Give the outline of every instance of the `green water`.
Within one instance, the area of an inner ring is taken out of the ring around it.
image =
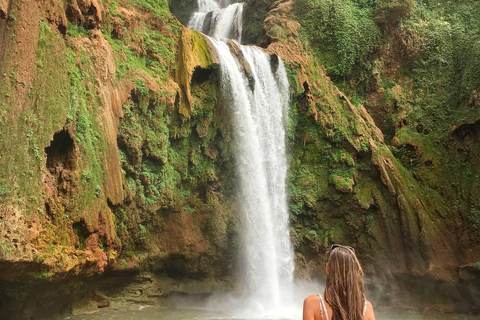
[[[155,320],[232,320],[233,318],[222,314],[196,310],[179,310],[165,309],[145,308],[141,310],[121,311],[102,311],[91,314],[65,317],[60,319],[69,320]],[[389,309],[379,309],[375,311],[377,320],[465,320],[479,320],[480,316],[463,315],[455,314],[431,313],[425,313],[414,311],[409,311]],[[302,320],[300,314],[298,320]]]

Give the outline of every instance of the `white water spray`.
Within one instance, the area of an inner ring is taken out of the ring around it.
[[[283,62],[276,56],[270,56],[257,47],[239,45],[236,41],[218,40],[227,37],[240,41],[243,4],[231,4],[223,8],[217,1],[215,9],[211,0],[198,0],[199,11],[194,14],[189,23],[189,27],[207,34],[220,59],[222,95],[224,100],[228,101],[233,119],[234,136],[237,148],[236,165],[239,182],[239,198],[242,217],[242,244],[243,250],[242,281],[244,292],[235,303],[230,303],[230,310],[243,311],[238,316],[249,318],[288,318],[286,311],[292,304],[293,276],[294,266],[292,245],[290,239],[286,189],[287,162],[286,157],[285,134],[283,121],[285,112],[289,104],[289,86]],[[245,63],[249,65],[249,74],[247,75],[244,67]],[[234,56],[232,51],[241,53]]]

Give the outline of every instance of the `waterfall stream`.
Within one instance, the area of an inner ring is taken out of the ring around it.
[[[242,26],[242,17],[243,3],[228,4],[207,0],[198,0],[198,12],[194,13],[189,23],[189,27],[207,34],[220,59],[221,81],[223,98],[231,109],[235,142],[237,147],[236,165],[239,187],[238,196],[242,220],[242,277],[244,309],[252,310],[251,317],[260,317],[275,311],[280,312],[289,302],[292,289],[294,265],[292,245],[290,239],[286,189],[287,166],[284,123],[284,114],[289,104],[289,86],[283,62],[276,56],[270,56],[257,47],[240,45]],[[249,65],[249,74],[247,75],[244,67],[245,63]]]
[[[223,7],[218,3],[212,0],[198,0],[198,11],[194,13],[188,24],[189,28],[202,32],[217,39],[225,38],[234,39],[241,42],[242,26],[243,3],[236,3]]]

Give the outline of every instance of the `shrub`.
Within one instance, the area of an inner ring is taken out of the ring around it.
[[[386,31],[392,30],[399,26],[400,22],[408,17],[410,14],[414,5],[414,0],[378,0],[376,4],[376,8],[375,21]]]
[[[298,0],[295,10],[301,21],[303,33],[319,55],[321,61],[325,66],[328,74],[334,81],[349,80],[363,81],[370,77],[372,65],[380,40],[380,32],[373,20],[373,6],[369,1],[355,2],[348,0]]]

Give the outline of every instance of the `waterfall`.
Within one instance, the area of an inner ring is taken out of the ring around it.
[[[236,40],[241,42],[242,26],[243,3],[237,3],[229,5],[224,8],[220,6],[220,4],[211,0],[198,0],[198,11],[194,13],[188,24],[188,27],[217,39],[227,38]]]
[[[283,119],[289,103],[289,86],[285,68],[280,58],[275,55],[271,56],[255,46],[243,46],[237,43],[240,39],[243,4],[232,4],[222,8],[218,2],[216,7],[210,11],[212,1],[198,0],[199,10],[192,16],[189,26],[210,35],[209,39],[217,52],[220,60],[221,82],[223,99],[228,102],[233,118],[233,130],[236,147],[236,167],[238,176],[239,191],[238,196],[242,220],[242,280],[244,292],[243,300],[247,308],[253,309],[251,316],[258,318],[272,311],[278,311],[290,303],[290,294],[292,289],[294,265],[292,245],[290,239],[286,189],[286,180],[287,168],[285,134]],[[233,36],[233,40],[220,39]],[[249,66],[248,76],[244,64]],[[238,53],[233,56],[232,51]]]

